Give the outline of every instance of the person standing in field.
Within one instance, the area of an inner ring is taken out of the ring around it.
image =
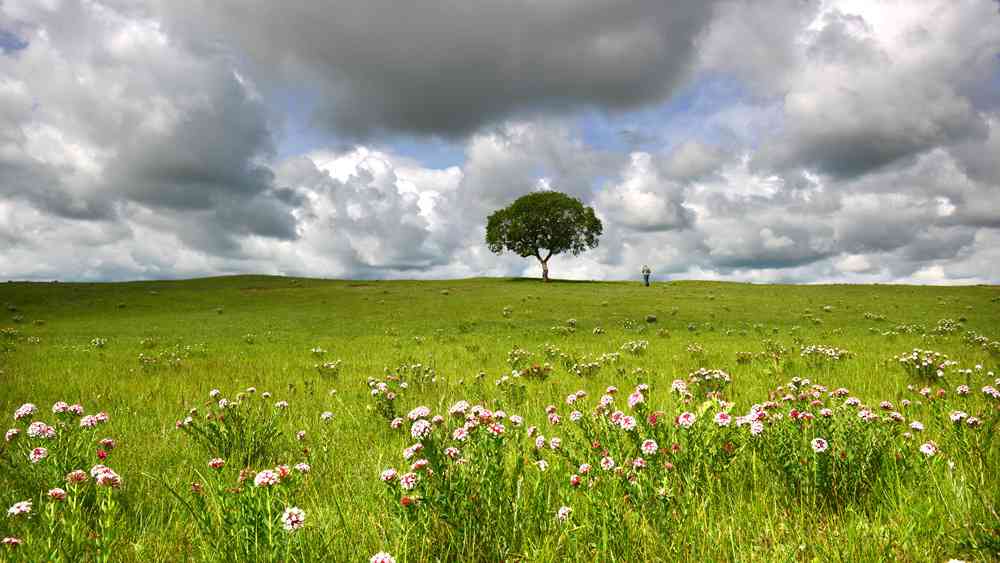
[[[650,281],[651,270],[648,265],[644,264],[641,271],[644,279],[645,287],[649,287],[650,284],[649,279]]]

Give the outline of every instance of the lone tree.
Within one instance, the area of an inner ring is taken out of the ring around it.
[[[543,191],[522,196],[509,206],[496,211],[488,217],[486,232],[486,242],[492,252],[499,254],[506,250],[524,257],[536,257],[542,265],[543,281],[549,281],[548,261],[553,255],[569,251],[573,256],[598,245],[598,237],[602,234],[603,226],[591,207],[585,207],[580,200],[559,192]]]

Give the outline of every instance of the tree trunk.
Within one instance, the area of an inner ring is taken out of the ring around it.
[[[546,282],[550,281],[549,280],[549,272],[547,262],[547,260],[540,260],[540,261],[542,268],[543,281]]]

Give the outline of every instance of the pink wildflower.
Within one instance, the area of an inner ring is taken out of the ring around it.
[[[284,529],[289,532],[295,532],[304,526],[306,514],[303,510],[297,507],[287,507],[284,511],[281,517]]]
[[[264,470],[257,473],[254,479],[254,483],[256,487],[267,487],[274,486],[280,483],[280,477],[274,470]]]

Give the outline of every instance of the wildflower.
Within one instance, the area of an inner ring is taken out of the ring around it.
[[[294,465],[295,470],[302,474],[307,474],[311,471],[311,467],[308,463],[301,462]]]
[[[558,450],[561,446],[562,442],[560,438],[556,437],[554,437],[549,440],[549,445],[550,449],[554,450]]]
[[[924,425],[921,423],[917,421],[912,421],[909,426],[912,430],[919,432],[922,432],[924,429]]]
[[[61,501],[65,499],[67,494],[65,490],[61,488],[51,488],[47,493],[49,498],[55,501]]]
[[[23,419],[29,417],[37,412],[37,406],[31,403],[25,403],[17,409],[14,414],[14,420],[18,421]]]
[[[332,412],[330,411],[325,411],[320,415],[320,419],[325,422],[332,420],[333,416],[334,416]]]
[[[557,514],[557,519],[561,522],[565,522],[570,516],[572,512],[571,508],[567,506],[563,506],[558,509]]]
[[[608,386],[605,391],[607,395],[614,395],[618,391],[617,387],[613,386]]]
[[[279,479],[283,479],[290,475],[291,471],[290,467],[286,464],[282,464],[277,466],[274,470],[278,475]]]
[[[209,393],[210,398],[214,399],[218,397],[221,393],[222,392],[218,389],[212,389]]]
[[[495,437],[501,437],[505,433],[505,429],[504,425],[498,422],[494,422],[487,427],[488,432]]]
[[[404,421],[402,418],[397,417],[392,420],[389,425],[391,429],[399,429],[402,425]]]
[[[102,449],[98,449],[96,453],[98,459],[102,460],[102,461],[106,459],[108,455],[107,451],[106,451]]]
[[[570,478],[570,483],[572,487],[577,487],[581,484],[582,480],[580,476],[577,474],[573,474]]]
[[[213,458],[208,462],[208,466],[212,469],[218,470],[223,468],[225,464],[225,460],[218,458]]]
[[[730,414],[726,412],[717,412],[714,418],[714,422],[720,427],[726,427],[730,425],[732,418]]]
[[[849,397],[849,398],[845,400],[844,404],[847,406],[857,406],[861,404],[860,399],[859,399],[855,397]]]
[[[969,416],[966,413],[962,411],[954,410],[949,413],[949,419],[954,423],[958,423]]]
[[[121,477],[114,471],[102,465],[96,465],[91,471],[91,475],[94,477],[96,485],[104,487],[118,488],[121,484]],[[98,471],[97,472],[98,468],[103,468]]]
[[[645,459],[641,458],[637,458],[632,461],[633,468],[637,469],[642,469],[646,467],[647,463]]]
[[[457,459],[460,455],[460,450],[455,447],[447,447],[444,451],[445,456],[451,459]]]
[[[389,468],[382,471],[380,475],[380,480],[384,482],[389,483],[395,481],[398,475],[396,470],[393,468]]]
[[[971,416],[966,420],[966,424],[970,427],[974,428],[979,427],[982,423],[982,422],[979,418],[972,416]]]
[[[816,438],[811,441],[811,447],[815,453],[822,453],[828,450],[828,442],[822,438]]]
[[[620,420],[619,425],[621,429],[627,431],[633,431],[636,427],[636,419],[631,416],[623,416]]]
[[[32,507],[32,503],[29,499],[25,501],[17,502],[8,509],[8,516],[13,517],[23,515],[30,514]]]
[[[575,410],[570,413],[569,417],[572,422],[577,422],[582,419],[583,415],[580,411]]]
[[[956,387],[956,394],[961,396],[965,396],[969,394],[970,393],[970,389],[968,385],[963,384]]]
[[[938,452],[938,448],[936,444],[932,441],[928,441],[920,446],[919,451],[928,457],[932,457]]]
[[[93,428],[97,426],[99,422],[95,415],[89,415],[81,418],[79,424],[80,428]],[[189,416],[185,421],[186,424],[190,418]]]
[[[281,517],[284,529],[289,532],[295,532],[303,526],[307,514],[301,509],[297,507],[287,507],[284,511]]]
[[[578,471],[580,474],[585,475],[589,473],[591,469],[591,465],[586,463],[584,463],[579,466]]]
[[[449,414],[453,416],[463,416],[469,408],[470,406],[467,401],[461,400],[452,405],[449,410]]]
[[[60,414],[68,412],[69,408],[69,404],[63,401],[59,401],[54,403],[52,407],[52,412],[55,414]]]
[[[696,422],[696,417],[694,413],[688,412],[683,412],[677,419],[677,424],[684,428],[690,428]]]
[[[894,405],[889,401],[882,401],[880,404],[880,408],[883,410],[890,411],[894,409]]]
[[[83,406],[79,404],[74,404],[69,407],[68,412],[77,416],[82,416],[84,412]]]
[[[452,438],[457,441],[465,441],[468,436],[468,431],[463,427],[458,427],[453,431]]]
[[[116,444],[114,440],[110,438],[104,438],[99,441],[99,445],[103,448],[109,451],[114,450],[116,446]]]
[[[419,471],[424,469],[428,466],[429,462],[427,459],[419,459],[411,464],[411,471]]]
[[[71,472],[66,475],[66,481],[71,484],[76,484],[85,482],[89,479],[85,471],[77,469]]]
[[[628,396],[627,402],[629,407],[634,409],[640,404],[644,403],[644,397],[642,393],[637,390]]]
[[[280,477],[274,470],[264,470],[258,473],[257,473],[254,479],[254,483],[256,487],[268,487],[276,485],[280,483]]]
[[[425,406],[418,406],[410,411],[407,416],[411,421],[415,421],[419,419],[428,417],[431,412],[429,408]]]
[[[0,544],[14,548],[19,546],[24,542],[20,539],[15,537],[4,537],[0,542]]]
[[[286,409],[289,405],[290,404],[286,401],[282,400],[275,403],[274,407],[277,409],[281,410]]]
[[[48,449],[41,447],[37,447],[32,449],[28,456],[30,462],[34,464],[39,462],[48,456]]]
[[[428,437],[432,430],[431,424],[426,420],[422,419],[418,419],[411,425],[411,436],[416,440]]]
[[[539,470],[539,471],[543,472],[547,471],[548,467],[548,462],[544,460],[539,460],[535,462],[535,463]]]
[[[750,430],[751,434],[755,436],[759,435],[763,432],[764,428],[763,424],[760,420],[756,420],[750,423]]]
[[[8,429],[5,435],[5,441],[9,443],[15,439],[20,433],[20,430],[16,428]]]
[[[538,449],[542,449],[545,447],[546,443],[546,439],[544,435],[539,434],[535,439],[535,448]]]
[[[369,563],[396,563],[395,559],[388,553],[384,552],[379,552],[370,557]]]
[[[552,425],[559,425],[561,422],[561,418],[558,414],[554,413],[552,413],[548,415],[548,420],[551,426]]]
[[[600,460],[601,468],[607,471],[613,470],[615,466],[615,462],[613,458],[606,456]]]
[[[27,430],[28,437],[50,439],[56,437],[56,432],[54,428],[40,421],[35,421],[30,424]]]
[[[523,419],[521,416],[517,415],[510,415],[509,420],[513,426],[518,427],[522,425],[523,423]]]
[[[643,454],[650,456],[655,455],[658,451],[658,445],[653,439],[648,439],[643,441],[640,448]]]
[[[230,404],[229,400],[225,398],[223,398],[218,401],[218,408],[222,410],[226,409]]]
[[[416,473],[410,472],[405,474],[400,477],[400,486],[405,490],[409,491],[415,488],[419,481],[419,477]]]

